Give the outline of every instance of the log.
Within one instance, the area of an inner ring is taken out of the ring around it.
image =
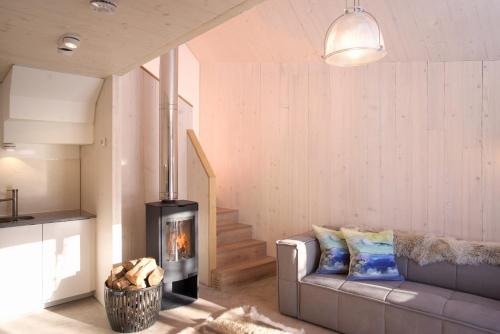
[[[125,262],[122,264],[125,269],[127,272],[131,270],[140,260],[141,259],[133,259],[135,260],[130,260]]]
[[[111,273],[106,280],[106,285],[108,288],[112,288],[113,279]]]
[[[113,268],[110,273],[106,282],[108,287],[110,288],[113,286],[113,282],[119,279],[125,275],[126,271],[124,267],[125,266],[120,265],[118,266]]]
[[[131,283],[124,277],[123,277],[119,279],[115,281],[114,281],[112,285],[113,289],[119,290],[123,290],[127,287],[131,285]]]
[[[120,278],[124,276],[126,272],[126,271],[123,265],[118,265],[111,270],[111,274],[116,276],[116,278]]]
[[[152,272],[151,272],[147,278],[147,283],[148,281],[149,286],[155,286],[159,284],[162,280],[164,276],[164,270],[160,267],[156,267],[156,269]]]
[[[132,262],[137,261],[131,269],[128,269],[126,275],[132,275],[136,274],[138,270],[151,260],[150,258],[140,258],[142,259],[127,261],[131,263],[130,264],[126,264],[127,268]]]
[[[138,283],[140,284],[138,285],[134,285],[132,284],[126,287],[125,290],[128,291],[133,291],[143,289],[147,287],[145,282],[143,281]]]
[[[155,259],[149,258],[143,258],[130,270],[124,276],[133,284],[138,285],[142,284],[140,282],[145,280],[150,273],[157,268]]]

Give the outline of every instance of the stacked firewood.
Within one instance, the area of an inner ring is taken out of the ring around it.
[[[157,266],[155,259],[151,258],[140,258],[142,259],[131,260],[124,262],[121,264],[114,267],[111,272],[106,282],[107,287],[117,290],[123,290],[127,291],[136,290],[158,285],[162,280],[164,275],[164,271],[161,267]]]

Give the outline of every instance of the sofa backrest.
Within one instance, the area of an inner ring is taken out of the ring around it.
[[[398,267],[401,274],[409,281],[428,284],[485,297],[500,300],[500,266],[484,264],[474,265],[458,265],[448,262],[438,262],[426,265],[420,265],[416,262],[406,257],[397,257]],[[341,229],[341,225],[327,225],[323,227],[337,230]],[[314,232],[310,234],[314,237]]]
[[[405,257],[398,257],[397,259],[399,272],[409,281],[423,283],[477,295],[498,300],[500,300],[500,266],[494,266],[486,264],[474,265],[457,265],[446,262],[442,262],[434,263],[422,266],[412,260]]]

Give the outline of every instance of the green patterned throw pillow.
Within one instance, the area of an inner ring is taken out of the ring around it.
[[[403,280],[404,278],[400,274],[397,267],[394,250],[393,231],[388,230],[377,232],[361,232],[353,229],[341,228],[346,240],[350,254],[350,260],[348,280]]]
[[[349,266],[349,253],[347,245],[342,232],[337,230],[330,229],[313,225],[312,227],[316,237],[320,244],[321,252],[321,256],[318,268],[316,272],[322,274],[344,274],[348,272]]]

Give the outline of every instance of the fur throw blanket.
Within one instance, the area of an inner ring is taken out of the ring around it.
[[[191,327],[183,330],[179,334],[281,334],[285,333],[296,334],[305,334],[304,330],[298,330],[287,327],[279,323],[273,321],[265,316],[258,313],[256,307],[242,306],[226,311],[214,319],[211,317],[201,324],[195,327]]]
[[[474,242],[445,237],[439,237],[428,234],[422,235],[399,231],[395,231],[395,251],[397,256],[404,256],[422,265],[446,261],[458,265],[475,265],[479,264],[500,265],[500,244],[487,242]]]

